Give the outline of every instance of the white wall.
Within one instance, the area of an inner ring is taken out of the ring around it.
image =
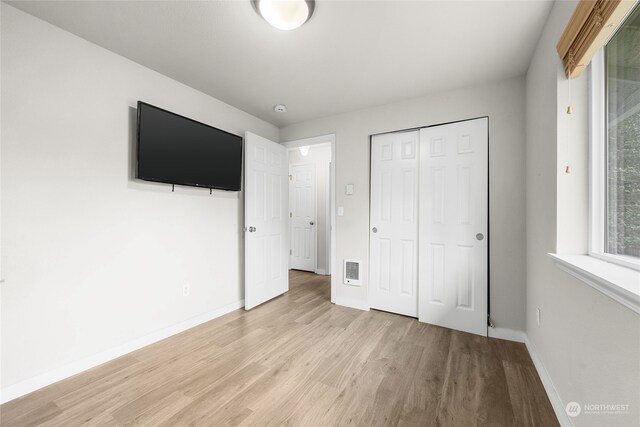
[[[280,128],[281,142],[313,136],[336,133],[336,206],[344,206],[344,216],[336,218],[336,273],[338,277],[336,296],[336,303],[368,309],[369,196],[370,156],[369,136],[373,134],[485,116],[489,116],[490,132],[490,162],[491,314],[498,327],[522,331],[525,327],[525,197],[524,193],[525,91],[524,77],[412,99],[402,102],[329,117]],[[361,287],[342,285],[342,261],[345,257],[363,260],[363,279]],[[351,196],[344,195],[345,184],[355,184],[355,194]]]
[[[630,404],[630,415],[580,415],[572,420],[575,425],[622,426],[638,425],[640,410],[640,320],[638,315],[582,282],[559,270],[547,256],[547,252],[585,253],[587,241],[587,161],[588,139],[587,76],[568,82],[564,77],[555,46],[577,3],[573,1],[555,3],[526,76],[527,119],[526,169],[527,265],[527,334],[547,371],[564,405],[570,402],[602,404]],[[571,97],[574,113],[570,117],[564,113]],[[536,308],[541,308],[541,325],[536,324]],[[572,165],[572,173],[568,175],[563,172],[567,164]]]
[[[318,146],[309,146],[309,153],[303,157],[298,148],[289,150],[289,164],[302,163],[313,163],[316,167],[316,252],[317,260],[316,271],[320,274],[329,274],[329,270],[327,267],[327,247],[330,242],[327,234],[329,225],[328,208],[330,185],[330,176],[329,169],[331,158],[331,147],[327,145],[322,145]]]
[[[240,193],[215,192],[211,197],[208,190],[179,188],[133,181],[132,172],[136,100],[143,100],[242,136],[245,129],[278,141],[278,128],[159,74],[50,25],[2,3],[2,260],[5,282],[2,286],[2,388],[8,387],[201,314],[235,303],[242,299],[242,210]],[[191,285],[191,296],[182,297],[182,284]]]

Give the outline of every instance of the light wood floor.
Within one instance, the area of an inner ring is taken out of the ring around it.
[[[377,311],[365,312],[333,305],[329,301],[329,278],[292,270],[289,293],[248,312],[237,311],[0,406],[2,426],[148,425],[152,426],[291,425],[308,427],[347,425],[414,426],[527,425],[554,426],[558,424],[539,378],[524,345],[501,340],[485,338],[421,323],[414,319]]]

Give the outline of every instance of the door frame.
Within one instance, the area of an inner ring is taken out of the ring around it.
[[[489,336],[489,325],[492,321],[491,316],[491,237],[491,186],[491,121],[488,115],[475,117],[409,128],[377,133],[369,135],[369,151],[371,155],[372,142],[373,136],[394,133],[399,133],[413,131],[419,131],[421,129],[452,124],[486,118],[487,120],[487,228],[488,232],[487,245],[487,336]],[[370,218],[371,212],[371,158],[369,158],[369,231],[371,228]],[[367,303],[371,308],[370,297],[370,293],[367,294]],[[419,297],[420,289],[418,288],[417,292]],[[370,253],[368,252],[368,257],[370,261]],[[420,192],[420,187],[417,191]]]
[[[306,166],[311,165],[314,169],[314,195],[315,197],[313,201],[314,205],[314,222],[315,222],[313,231],[314,237],[314,255],[313,272],[317,275],[318,243],[318,238],[317,225],[318,219],[317,186],[317,171],[316,164],[312,162],[298,162],[294,163],[288,163],[289,174],[291,175],[293,165],[294,166]],[[292,222],[290,217],[289,222],[289,226],[290,248],[293,237],[292,228]],[[289,181],[289,210],[291,207],[291,181]],[[291,270],[291,255],[289,255],[289,267]],[[293,149],[287,149],[288,152]]]
[[[335,210],[336,202],[335,179],[336,150],[335,147],[335,134],[329,134],[284,142],[280,143],[289,150],[305,146],[314,146],[329,145],[331,148],[331,153],[329,193],[330,210],[329,221],[329,239],[330,243],[327,247],[327,259],[329,263],[329,272],[331,280],[331,303],[335,304],[336,288],[338,279],[336,276],[336,229],[335,225],[336,221],[336,214]]]

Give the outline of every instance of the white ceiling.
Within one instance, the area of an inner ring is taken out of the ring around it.
[[[274,124],[280,126],[419,96],[434,92],[517,76],[524,74],[552,4],[550,0],[524,1],[319,1],[312,19],[299,29],[287,32],[274,29],[257,15],[248,0],[230,1],[56,1],[8,2],[14,6],[110,50]],[[274,113],[271,108],[277,103],[285,103],[289,110],[283,114]]]

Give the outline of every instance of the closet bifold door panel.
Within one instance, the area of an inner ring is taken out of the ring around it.
[[[488,240],[488,118],[472,120],[420,129],[419,260],[419,321],[485,336],[487,336]]]
[[[418,201],[419,131],[374,135],[371,141],[371,190],[370,221],[370,306],[373,308],[418,318]]]

